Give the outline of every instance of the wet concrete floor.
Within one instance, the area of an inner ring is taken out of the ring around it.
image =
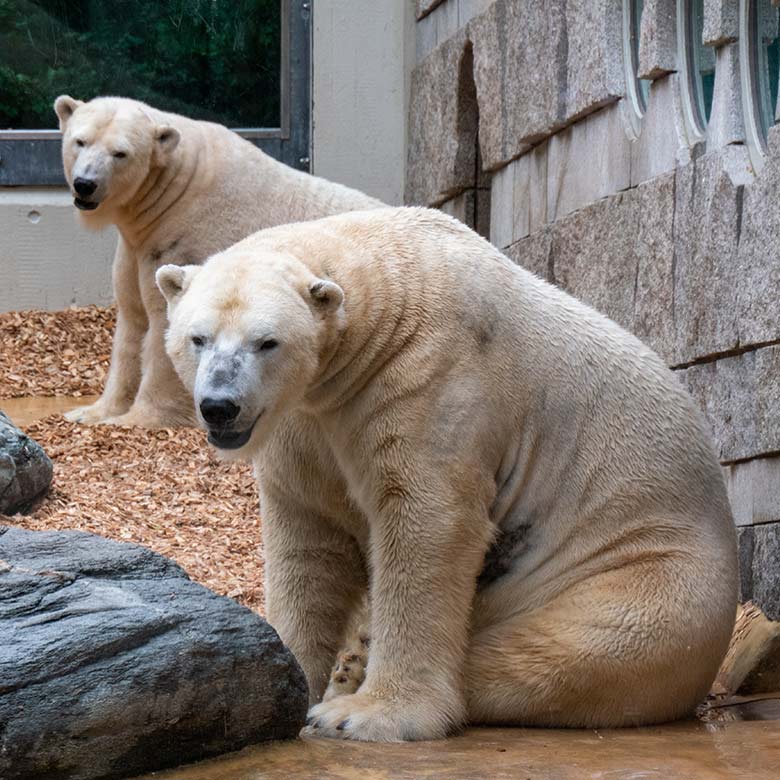
[[[89,404],[97,400],[98,396],[84,396],[79,398],[67,397],[28,397],[12,399],[0,400],[0,410],[6,413],[15,425],[22,428],[39,419],[54,414],[62,414],[76,407]]]
[[[692,720],[648,728],[609,730],[495,729],[469,729],[463,734],[443,741],[384,745],[307,738],[294,741],[256,746],[224,757],[173,770],[148,775],[141,780],[413,780],[587,780],[778,780],[780,776],[780,696],[720,709],[710,715],[719,719],[706,722]]]

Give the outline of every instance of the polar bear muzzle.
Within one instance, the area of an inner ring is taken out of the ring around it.
[[[94,210],[100,204],[96,201],[87,200],[96,192],[97,184],[94,180],[81,177],[76,177],[73,182],[73,188],[76,194],[74,198],[74,205],[81,210]]]
[[[228,399],[218,399],[206,397],[201,402],[199,406],[200,414],[207,426],[209,443],[220,449],[234,450],[243,447],[250,439],[255,426],[263,412],[259,413],[251,425],[243,431],[234,431],[229,427],[238,417],[242,408]]]
[[[234,422],[242,408],[228,399],[219,399],[207,397],[200,402],[200,411],[205,422],[210,426],[224,427]]]

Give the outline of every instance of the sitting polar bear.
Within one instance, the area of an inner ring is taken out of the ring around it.
[[[439,738],[462,723],[603,727],[655,723],[688,714],[708,691],[728,644],[736,609],[737,575],[735,531],[720,471],[707,432],[688,395],[653,352],[610,320],[516,265],[466,227],[445,215],[422,209],[381,209],[275,228],[255,234],[197,267],[163,266],[156,277],[170,309],[166,347],[199,412],[212,444],[233,458],[254,458],[260,485],[266,565],[267,616],[302,664],[311,688],[310,732],[329,736],[384,741]],[[342,654],[326,700],[320,702],[338,649],[355,645],[348,633],[367,592],[370,605],[368,660],[364,678],[349,666],[360,654]]]
[[[113,282],[118,314],[110,367],[104,392],[98,402],[65,415],[72,421],[157,427],[193,423],[192,406],[164,351],[165,305],[153,281],[157,268],[164,263],[198,263],[258,229],[382,204],[359,192],[292,169],[276,161],[223,126],[162,112],[129,98],[102,97],[85,103],[62,95],[54,103],[63,136],[64,171],[84,226],[97,229],[116,224],[120,236],[113,267]]]

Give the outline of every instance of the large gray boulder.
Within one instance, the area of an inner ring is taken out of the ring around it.
[[[34,532],[0,525],[0,777],[4,780],[79,780],[126,777],[241,748],[260,741],[295,737],[305,720],[309,692],[302,671],[273,628],[252,611],[189,580],[184,571],[173,562],[141,546],[116,542],[84,532]]]
[[[0,515],[10,515],[28,510],[36,499],[45,494],[51,483],[53,471],[52,463],[39,444],[29,438],[15,426],[4,413],[0,410]]]

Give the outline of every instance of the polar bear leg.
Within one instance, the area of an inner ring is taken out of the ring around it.
[[[337,653],[344,644],[351,621],[360,607],[367,588],[368,578],[365,560],[354,538],[338,525],[356,523],[358,519],[351,516],[351,503],[333,464],[328,464],[328,453],[315,424],[305,419],[288,418],[255,462],[263,521],[266,616],[298,660],[307,678],[312,705],[320,700],[328,683]]]
[[[307,735],[357,740],[387,742],[441,738],[463,724],[466,715],[462,670],[467,643],[470,606],[474,597],[476,582],[492,533],[486,508],[481,502],[482,482],[448,475],[437,484],[435,478],[400,484],[396,471],[393,481],[387,480],[377,492],[377,505],[373,514],[371,572],[371,633],[370,656],[365,679],[357,693],[332,698],[310,709]],[[412,474],[426,473],[409,455],[402,461]],[[422,463],[435,462],[435,458],[421,451]]]
[[[707,609],[706,583],[697,595],[681,581],[680,570],[685,561],[662,560],[643,563],[598,575],[566,591],[538,610],[516,615],[474,633],[466,665],[468,721],[479,724],[598,728],[649,724],[671,720],[689,714],[707,693],[729,639],[733,618],[729,609]],[[721,608],[728,601],[720,597]]]
[[[148,327],[148,319],[140,296],[137,259],[120,237],[113,265],[113,285],[117,307],[117,320],[113,342],[110,366],[104,391],[99,399],[94,404],[77,408],[64,416],[72,422],[91,424],[104,422],[127,411],[133,403],[141,378],[140,356],[143,339]]]
[[[106,421],[113,424],[152,428],[194,425],[196,421],[193,401],[177,374],[165,350],[165,332],[167,325],[167,310],[165,301],[149,274],[149,269],[144,269],[140,284],[142,297],[149,323],[141,352],[141,380],[135,400],[128,411]]]
[[[263,515],[263,537],[265,553],[265,583],[266,617],[296,657],[307,679],[311,705],[320,701],[328,683],[336,653],[344,639],[347,620],[359,597],[355,590],[364,580],[361,574],[363,564],[353,541],[329,523],[325,528],[323,522],[292,502],[285,505],[267,492],[263,492],[261,500]]]

